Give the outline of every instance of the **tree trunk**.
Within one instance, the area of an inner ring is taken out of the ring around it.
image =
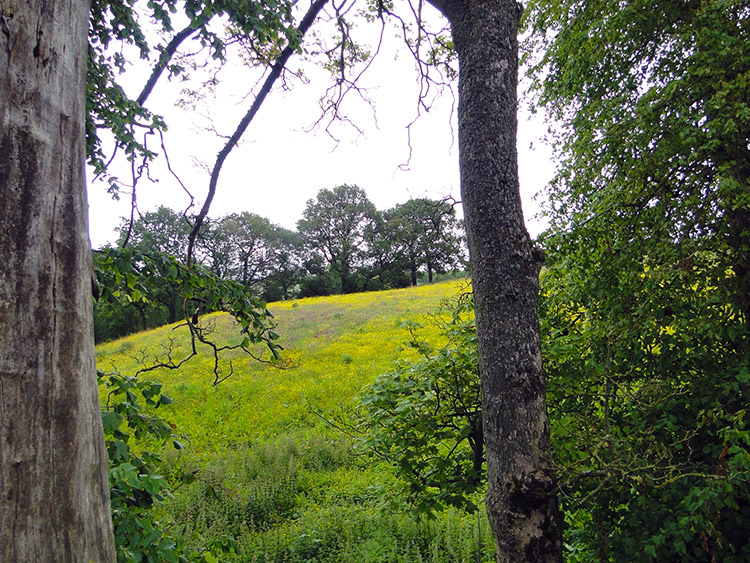
[[[177,306],[178,306],[176,302],[177,298],[173,293],[169,292],[167,294],[166,304],[168,311],[168,324],[174,324],[177,320]]]
[[[480,372],[482,379],[482,411],[488,475],[487,511],[496,540],[499,562],[561,562],[561,520],[555,492],[556,482],[546,460],[550,450],[544,374],[542,367],[537,306],[540,253],[535,251],[524,225],[519,192],[516,147],[517,32],[521,9],[513,0],[431,0],[449,19],[459,62],[459,150],[462,196],[469,245],[477,327]]]
[[[140,319],[141,331],[145,331],[148,329],[147,306],[144,302],[141,301],[133,303],[133,304],[138,313]]]
[[[0,304],[0,534],[0,561],[114,562],[114,546],[110,513],[106,453],[103,440],[94,357],[91,251],[88,236],[84,170],[84,126],[88,12],[87,0],[4,0],[0,17],[0,169]]]
[[[418,285],[418,268],[419,266],[417,262],[417,257],[412,249],[410,249],[409,254],[409,260],[411,279],[411,283],[414,288]]]
[[[732,251],[731,261],[736,280],[735,300],[744,317],[745,325],[750,329],[750,226],[750,204],[744,194],[748,193],[750,174],[748,169],[737,165],[733,179],[738,185],[733,191],[731,200],[724,203],[728,229],[728,242]]]

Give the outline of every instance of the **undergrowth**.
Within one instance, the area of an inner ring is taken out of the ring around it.
[[[211,363],[197,358],[175,371],[155,371],[146,375],[159,381],[174,399],[174,404],[161,406],[161,415],[174,425],[186,449],[160,451],[161,470],[173,493],[154,509],[167,533],[190,551],[215,555],[217,561],[270,562],[410,562],[489,562],[494,558],[493,544],[485,517],[450,510],[432,519],[414,519],[391,500],[395,479],[388,465],[369,463],[355,455],[351,438],[328,425],[319,414],[351,405],[355,395],[397,359],[409,358],[401,346],[410,337],[403,325],[423,322],[423,337],[438,339],[438,331],[423,320],[438,308],[441,300],[458,292],[458,282],[451,281],[401,290],[289,301],[270,305],[286,352],[296,367],[284,371],[242,358],[231,358],[235,374],[220,386],[212,386]],[[100,346],[97,350],[98,367],[109,372],[133,373],[153,356],[167,352],[178,358],[187,340],[177,327],[164,327]],[[219,315],[208,319],[218,332],[231,328],[229,318]]]

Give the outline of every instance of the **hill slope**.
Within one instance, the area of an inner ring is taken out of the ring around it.
[[[450,512],[435,522],[422,523],[381,511],[381,494],[393,479],[389,466],[366,463],[353,456],[352,439],[330,427],[312,411],[326,412],[350,406],[355,395],[406,353],[399,348],[409,336],[403,322],[421,323],[420,337],[436,342],[439,330],[427,318],[438,310],[442,301],[455,295],[466,282],[449,281],[407,289],[298,300],[270,304],[286,354],[294,360],[294,368],[282,371],[233,352],[225,357],[222,369],[235,371],[229,379],[214,387],[213,359],[205,352],[177,370],[157,370],[140,376],[160,380],[175,402],[160,414],[175,424],[188,446],[184,453],[166,452],[164,471],[179,489],[163,514],[184,541],[223,553],[219,560],[262,561],[466,561],[491,560],[491,544],[486,527],[475,517]],[[130,374],[155,357],[181,359],[188,351],[187,328],[169,325],[97,347],[98,369]],[[214,337],[235,340],[236,329],[227,315],[215,315],[200,319],[215,330]]]
[[[331,408],[351,400],[361,388],[379,374],[389,369],[393,361],[404,354],[398,349],[408,337],[408,332],[401,326],[406,320],[424,325],[424,337],[435,336],[436,330],[426,320],[426,316],[437,311],[442,301],[457,293],[460,282],[450,281],[406,289],[294,300],[269,304],[285,353],[297,366],[282,371],[236,352],[225,354],[222,368],[228,373],[230,359],[235,373],[223,383],[213,386],[213,359],[206,350],[177,370],[160,369],[141,376],[160,381],[175,400],[170,416],[182,431],[188,434],[196,447],[223,449],[235,443],[269,438],[285,432],[290,428],[310,424],[309,410]],[[141,333],[99,346],[97,350],[97,364],[100,370],[129,374],[170,350],[174,359],[184,358],[189,349],[187,327],[171,325]],[[211,315],[201,319],[202,323],[215,325],[213,338],[219,341],[238,341],[236,329],[227,315]]]

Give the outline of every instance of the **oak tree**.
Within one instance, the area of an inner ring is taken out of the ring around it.
[[[324,189],[319,191],[316,199],[308,201],[302,218],[298,223],[298,229],[305,243],[312,252],[321,256],[328,265],[332,274],[340,279],[341,289],[345,294],[359,289],[355,274],[355,267],[361,263],[365,255],[365,233],[367,225],[374,220],[375,208],[363,190],[356,186],[342,185],[330,190]]]
[[[387,222],[384,226],[389,232],[389,243],[396,250],[400,251],[410,275],[412,285],[416,286],[418,272],[422,269],[426,270],[428,281],[432,283],[435,273],[442,273],[459,265],[463,248],[459,221],[456,215],[454,206],[447,200],[433,200],[425,198],[417,198],[398,205],[384,213]]]

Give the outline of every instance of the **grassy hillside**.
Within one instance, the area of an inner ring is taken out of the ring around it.
[[[205,353],[176,370],[158,370],[141,376],[160,381],[175,401],[161,414],[176,425],[188,447],[182,452],[165,452],[164,471],[176,486],[175,497],[166,504],[163,517],[173,533],[196,546],[208,546],[219,560],[258,561],[490,561],[492,556],[486,522],[473,516],[452,512],[430,522],[416,522],[390,505],[384,512],[382,493],[394,479],[390,468],[355,457],[351,438],[328,426],[314,411],[327,412],[350,406],[355,395],[379,374],[387,371],[396,359],[406,357],[400,346],[409,337],[403,322],[418,322],[424,327],[420,336],[437,343],[438,329],[428,321],[443,300],[457,293],[460,283],[451,281],[408,289],[270,303],[286,353],[296,366],[283,371],[234,353],[225,358],[221,368],[228,371],[230,359],[235,373],[225,382],[213,386],[213,358]],[[148,358],[169,353],[174,360],[187,355],[187,328],[163,327],[97,347],[98,369],[131,374]],[[217,337],[234,339],[232,321],[223,314],[201,319],[214,325]]]

